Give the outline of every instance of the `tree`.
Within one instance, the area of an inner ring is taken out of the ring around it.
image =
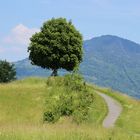
[[[52,75],[53,76],[57,76],[57,73],[58,69],[65,69],[68,71],[72,71],[79,66],[80,62],[82,61],[83,49],[82,47],[83,45],[82,35],[76,29],[72,23],[71,21],[68,21],[64,18],[52,18],[52,19],[44,23],[42,27],[40,32],[34,34],[31,38],[31,42],[28,48],[29,55],[29,59],[30,59],[33,65],[37,65],[43,68],[51,69],[53,70]]]
[[[16,79],[16,72],[13,64],[11,64],[5,60],[5,61],[0,60],[0,83],[4,83],[9,82]]]

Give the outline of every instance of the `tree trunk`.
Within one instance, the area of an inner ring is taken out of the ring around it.
[[[52,76],[58,76],[58,69],[54,69],[51,75]]]

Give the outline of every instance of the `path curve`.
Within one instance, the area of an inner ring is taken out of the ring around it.
[[[105,102],[107,103],[108,109],[108,113],[103,122],[103,127],[107,128],[114,127],[116,121],[120,115],[122,111],[122,107],[120,103],[115,100],[107,95],[99,92],[97,92],[100,96],[104,98]]]

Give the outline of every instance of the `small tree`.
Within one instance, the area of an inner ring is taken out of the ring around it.
[[[82,39],[82,35],[76,29],[70,20],[69,22],[64,18],[57,18],[59,19],[52,18],[52,19],[48,21],[43,24],[43,27],[41,27],[41,31],[39,33],[35,33],[31,38],[31,42],[28,48],[29,54],[29,59],[31,60],[32,64],[40,66],[43,68],[51,69],[53,70],[52,75],[53,76],[57,76],[57,73],[58,69],[65,69],[69,71],[73,71],[76,67],[78,67],[80,63],[82,60],[82,56],[83,52],[82,45],[83,40]]]
[[[4,83],[9,82],[16,79],[16,72],[13,64],[11,64],[5,60],[6,61],[1,61],[0,59],[0,83]]]

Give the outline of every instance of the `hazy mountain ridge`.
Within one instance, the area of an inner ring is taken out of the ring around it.
[[[140,81],[140,45],[131,41],[115,36],[107,35],[99,37],[98,37],[85,41],[84,44],[84,59],[81,65],[80,66],[80,71],[85,77],[87,81],[93,82],[99,85],[113,88],[113,89],[121,91],[126,93],[134,97],[140,98],[140,87],[139,89]],[[50,75],[51,72],[47,70],[42,70],[41,68],[34,66],[31,65],[28,59],[24,59],[26,60],[19,61],[15,63],[18,77],[34,76],[35,75],[39,76]],[[65,72],[61,71],[59,72],[62,74]]]

